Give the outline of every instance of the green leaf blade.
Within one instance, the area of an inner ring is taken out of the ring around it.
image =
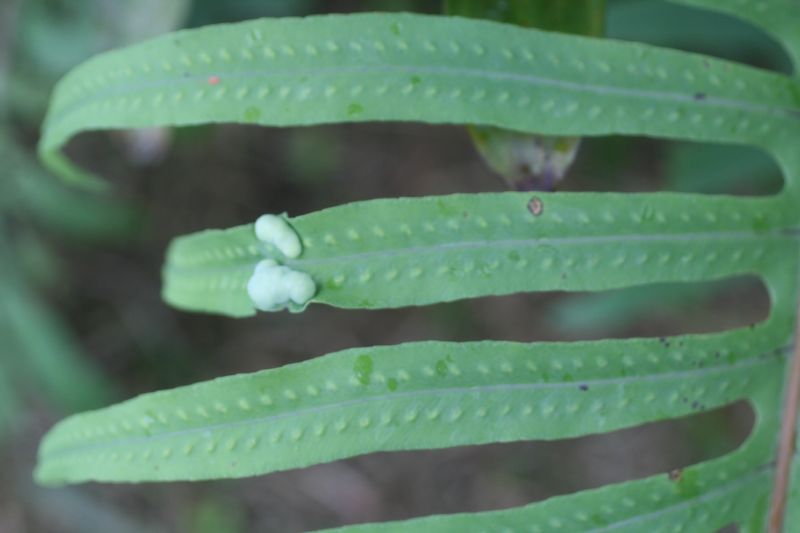
[[[724,61],[642,45],[548,33],[490,22],[419,15],[364,14],[255,21],[184,31],[96,57],[68,74],[57,87],[39,148],[45,160],[59,167],[67,162],[56,151],[74,134],[87,130],[226,122],[239,122],[278,126],[378,120],[393,120],[486,125],[541,134],[568,135],[628,134],[649,135],[706,141],[771,144],[794,136],[800,123],[800,89],[793,79]]]
[[[303,255],[292,259],[255,240],[252,225],[181,238],[171,247],[165,270],[165,298],[176,307],[242,316],[255,312],[244,288],[258,261],[267,258],[310,275],[319,288],[313,301],[346,307],[394,307],[529,290],[600,290],[648,283],[696,282],[746,274],[762,276],[774,303],[769,320],[751,330],[668,339],[525,345],[490,341],[460,345],[436,342],[347,351],[289,367],[142,396],[114,407],[70,418],[55,427],[42,444],[37,478],[44,483],[201,479],[250,476],[382,450],[408,450],[526,439],[554,439],[622,428],[750,399],[758,412],[755,432],[736,453],[687,469],[687,479],[677,484],[660,476],[502,512],[432,518],[380,526],[385,531],[410,527],[435,531],[532,527],[581,531],[637,531],[681,526],[688,530],[713,530],[733,520],[755,532],[763,525],[793,307],[796,303],[798,255],[797,181],[800,84],[794,79],[724,61],[642,45],[553,34],[482,21],[427,16],[367,14],[256,21],[180,32],[93,59],[66,76],[56,89],[39,148],[48,166],[74,180],[91,180],[60,152],[72,136],[87,130],[229,122],[281,126],[382,120],[485,125],[544,135],[639,135],[753,145],[769,149],[783,169],[788,187],[775,199],[742,199],[680,195],[540,195],[537,208],[531,195],[512,194],[360,203],[289,219],[305,245]],[[779,36],[797,59],[796,13],[781,3],[686,1],[743,16]]]
[[[258,261],[269,258],[312,276],[319,289],[312,301],[347,308],[390,308],[525,291],[564,290],[572,291],[603,290],[648,283],[701,281],[761,272],[798,248],[793,236],[779,228],[790,223],[772,199],[742,199],[673,194],[646,195],[500,193],[370,201],[336,207],[290,219],[305,247],[298,259],[287,259],[270,246],[257,241],[251,224],[223,231],[215,230],[178,238],[169,251],[164,271],[164,296],[170,304],[185,309],[244,316],[255,312],[245,287]],[[531,209],[533,199],[537,202],[536,215]]]
[[[455,343],[429,342],[388,347],[350,350],[273,370],[225,378],[168,391],[141,396],[114,407],[70,418],[58,425],[42,443],[37,478],[44,483],[57,483],[93,480],[130,481],[239,477],[298,467],[376,451],[431,448],[526,439],[553,439],[606,431],[716,407],[773,389],[784,363],[785,347],[773,345],[776,336],[766,329],[664,340],[651,339],[529,345],[503,342]]]

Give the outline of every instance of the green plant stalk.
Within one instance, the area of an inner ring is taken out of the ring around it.
[[[792,464],[796,449],[796,442],[798,408],[800,404],[800,341],[800,307],[797,313],[798,322],[795,331],[793,356],[790,363],[785,396],[782,412],[783,412],[776,463],[776,472],[772,491],[770,512],[768,519],[768,533],[781,533],[783,529],[786,507],[787,494],[792,470]]]

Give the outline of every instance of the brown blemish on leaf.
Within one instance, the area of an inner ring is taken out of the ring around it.
[[[533,197],[527,205],[529,211],[533,215],[538,217],[542,214],[544,206],[542,200],[538,197]]]
[[[683,472],[683,469],[679,468],[672,470],[668,473],[669,480],[675,482],[677,482],[681,480]]]

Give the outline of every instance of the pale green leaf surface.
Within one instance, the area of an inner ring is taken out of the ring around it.
[[[535,194],[543,206],[540,215],[534,215],[527,205],[535,195],[523,193],[500,193],[373,201],[343,205],[289,220],[305,244],[301,257],[290,260],[256,239],[252,224],[220,232],[215,230],[177,239],[170,250],[164,272],[165,300],[181,308],[245,316],[255,312],[245,288],[258,260],[271,258],[312,276],[319,289],[312,301],[343,307],[378,308],[418,305],[486,295],[540,290],[602,290],[645,283],[705,280],[763,271],[768,266],[784,260],[786,251],[797,250],[796,236],[784,227],[790,224],[789,214],[772,199],[747,199],[671,194]]]
[[[42,444],[38,477],[43,482],[102,480],[154,480],[238,477],[302,466],[379,450],[417,449],[525,439],[553,439],[605,431],[712,408],[774,389],[774,377],[784,365],[785,347],[775,345],[774,327],[763,326],[754,332],[743,330],[717,335],[676,338],[661,342],[655,339],[531,345],[489,341],[465,344],[433,342],[350,350],[273,370],[225,378],[169,391],[145,395],[110,408],[73,417],[55,427]]]
[[[566,135],[643,134],[705,141],[780,144],[798,132],[800,87],[790,78],[720,60],[643,45],[543,32],[484,21],[406,14],[362,14],[345,16],[321,16],[298,19],[261,20],[182,31],[124,49],[96,56],[71,72],[57,85],[39,147],[46,163],[62,174],[75,170],[58,150],[71,136],[84,130],[195,124],[213,122],[242,122],[277,126],[377,120],[406,120],[436,123],[474,123],[537,133]]]

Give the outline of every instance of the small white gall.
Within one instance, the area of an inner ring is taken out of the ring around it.
[[[298,309],[305,305],[316,294],[316,285],[309,274],[293,270],[286,266],[281,265],[270,259],[265,259],[258,263],[251,278],[248,282],[247,288],[248,294],[257,309],[264,311],[274,311],[286,308]]]
[[[283,217],[276,215],[266,214],[259,217],[255,223],[255,233],[257,238],[261,241],[273,245],[285,256],[291,258],[298,258],[302,251],[301,242],[296,232]]]

